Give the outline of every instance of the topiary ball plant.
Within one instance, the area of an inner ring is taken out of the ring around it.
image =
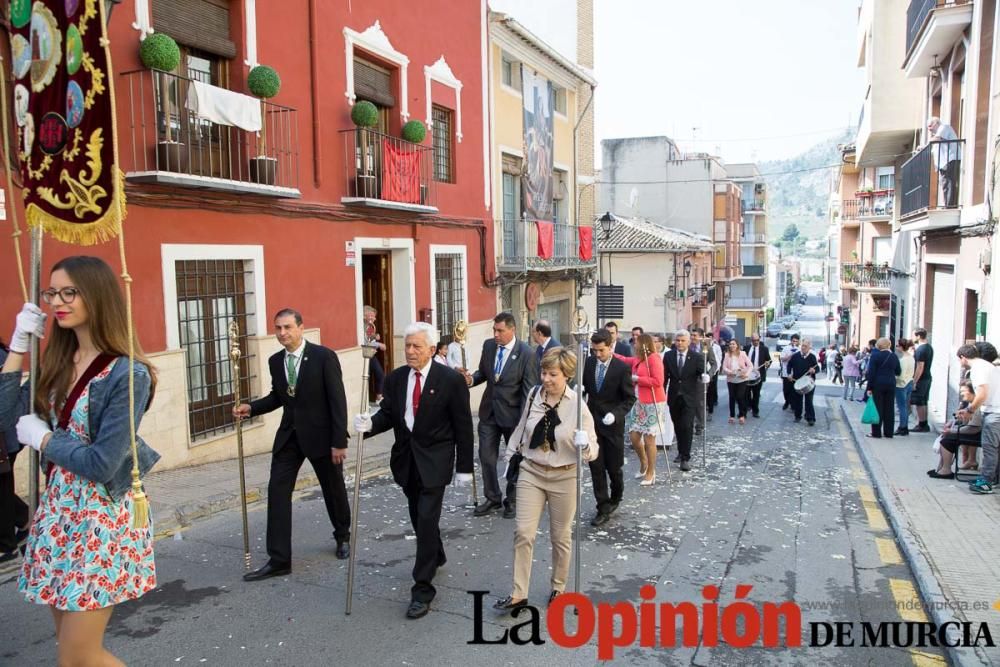
[[[402,128],[401,134],[403,139],[410,142],[418,144],[422,143],[426,136],[426,127],[422,121],[418,120],[413,120],[406,123]]]
[[[147,68],[169,72],[175,70],[180,62],[180,50],[175,40],[163,33],[155,33],[147,36],[141,43],[139,55],[142,62]]]
[[[250,70],[247,80],[248,89],[256,97],[264,99],[271,98],[277,95],[281,87],[281,80],[278,74],[274,68],[264,65],[259,65]]]
[[[374,104],[368,101],[363,100],[356,103],[353,107],[351,113],[351,118],[356,126],[366,128],[374,127],[378,122],[378,109]]]

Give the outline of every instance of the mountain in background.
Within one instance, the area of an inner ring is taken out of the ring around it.
[[[768,183],[768,233],[772,241],[781,237],[786,227],[794,222],[803,238],[814,239],[825,237],[828,223],[828,205],[835,165],[839,165],[842,160],[838,145],[853,142],[856,134],[856,128],[847,128],[844,132],[820,142],[797,156],[787,159],[759,162],[758,167]]]

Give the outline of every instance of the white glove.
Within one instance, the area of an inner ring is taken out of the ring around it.
[[[46,436],[52,433],[48,423],[37,416],[32,414],[21,416],[16,425],[16,434],[19,442],[39,452],[41,451],[42,442]]]
[[[631,377],[633,384],[637,383],[639,379],[639,376],[637,375],[632,375]]]
[[[454,478],[454,482],[456,487],[462,487],[470,485],[472,481],[472,473],[456,473]]]
[[[615,417],[612,413],[608,413],[602,418],[602,423],[607,426],[613,425],[616,422]]]
[[[574,443],[576,447],[583,449],[589,446],[589,438],[588,433],[584,430],[575,430],[574,433]]]
[[[359,414],[354,417],[354,428],[356,433],[365,433],[371,431],[373,427],[372,419],[370,414],[366,413]]]
[[[709,383],[710,381],[710,375],[707,373],[703,373],[701,376],[701,382],[705,384]]]
[[[25,303],[16,317],[16,325],[9,344],[9,349],[14,352],[22,354],[26,353],[30,346],[30,336],[34,335],[39,339],[44,338],[46,315],[35,305],[31,303]]]

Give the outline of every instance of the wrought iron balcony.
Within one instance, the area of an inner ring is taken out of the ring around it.
[[[692,306],[696,308],[707,308],[713,306],[716,300],[716,286],[713,284],[702,284],[693,286],[690,290],[690,295],[692,302]]]
[[[581,258],[580,227],[560,222],[552,223],[552,238],[551,257],[543,257],[544,243],[540,246],[538,221],[525,218],[519,219],[504,219],[496,222],[502,241],[501,245],[502,255],[498,259],[498,269],[503,272],[548,271],[597,267],[597,231],[591,231],[589,259]]]
[[[731,309],[758,309],[763,308],[766,304],[766,298],[762,297],[730,297],[727,303],[727,307]]]
[[[745,264],[742,268],[742,277],[763,277],[766,273],[766,265],[750,264]]]
[[[356,205],[426,213],[438,212],[435,202],[435,182],[433,178],[433,149],[366,128],[354,128],[340,131],[345,153],[346,194],[340,201],[347,205]]]
[[[740,240],[741,244],[746,245],[753,245],[766,244],[768,237],[766,233],[747,233],[745,232],[741,235]]]
[[[841,285],[861,289],[876,289],[888,291],[891,287],[893,277],[906,277],[904,272],[890,267],[886,264],[878,265],[870,263],[842,263],[841,268]]]
[[[749,199],[741,199],[741,207],[742,213],[763,213],[766,209],[766,200],[763,198],[755,198],[757,197]]]
[[[958,209],[960,200],[961,166],[964,140],[932,141],[901,167],[902,186],[900,218],[905,218],[925,211],[939,209]]]
[[[298,197],[299,151],[296,110],[205,84],[189,78],[156,70],[139,70],[124,73],[119,95],[127,99],[129,116],[127,127],[122,128],[121,166],[130,181],[281,197]],[[259,131],[243,129],[227,122],[253,123],[259,107]],[[214,98],[217,109],[202,109],[199,92]]]

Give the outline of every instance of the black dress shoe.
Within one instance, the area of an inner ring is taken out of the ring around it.
[[[900,436],[907,436],[910,434],[909,433],[908,429],[901,428],[897,428],[894,432],[893,435]]]
[[[430,609],[429,603],[414,600],[409,603],[406,613],[406,617],[409,619],[418,619],[426,616]]]
[[[561,592],[559,591],[553,590],[553,592],[552,590],[548,599],[547,605],[550,606],[557,596],[561,594]]]
[[[786,402],[786,403],[783,404],[782,410],[786,410],[789,409],[790,405],[790,404]]]
[[[30,534],[30,529],[28,528],[16,530],[15,535],[16,542],[20,545],[25,542]]]
[[[916,433],[925,433],[931,431],[929,425],[923,424],[919,424],[911,430]]]
[[[807,420],[807,424],[811,427],[815,425],[815,421],[813,420]]]
[[[15,550],[8,552],[0,553],[0,564],[8,562],[17,558],[21,555],[16,548]]]
[[[484,516],[497,509],[501,508],[502,504],[499,502],[495,502],[490,500],[486,500],[479,505],[477,505],[474,511],[474,516],[479,517]]]
[[[516,504],[506,504],[504,508],[502,515],[504,519],[514,519],[516,516]]]
[[[618,510],[620,505],[620,501],[612,501],[606,512],[609,516],[614,513]]]
[[[527,606],[528,602],[526,598],[517,602],[513,602],[512,596],[509,596],[494,603],[493,609],[503,614],[509,614],[520,608]]]
[[[347,560],[350,556],[350,541],[338,541],[336,548],[336,558],[342,560]]]
[[[273,577],[285,576],[291,573],[291,565],[276,565],[270,562],[256,570],[248,573],[243,576],[244,580],[250,582],[259,581]]]
[[[797,416],[794,419],[795,423],[797,423],[801,422],[801,417]]]
[[[760,418],[760,416],[759,412],[753,412],[752,415],[755,418]]]
[[[610,519],[609,514],[602,512],[598,512],[590,522],[592,526],[597,527],[606,524]]]

